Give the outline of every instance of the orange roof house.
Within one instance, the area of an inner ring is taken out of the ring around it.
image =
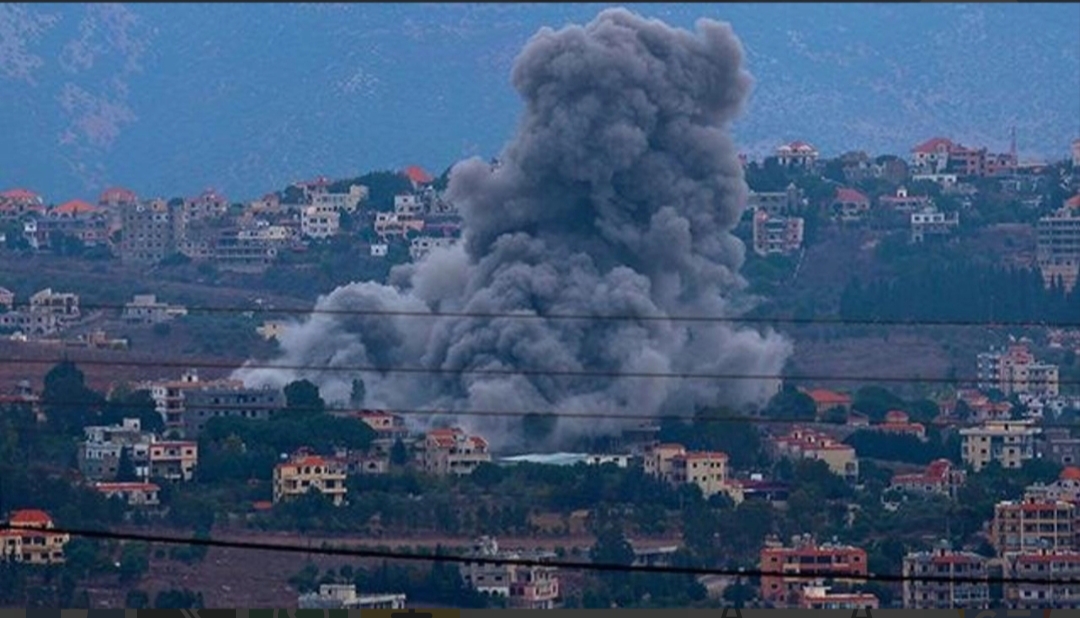
[[[805,392],[814,402],[818,415],[834,408],[841,408],[845,410],[850,410],[853,401],[849,395],[825,389],[813,389]]]
[[[74,218],[93,214],[98,212],[98,208],[84,201],[76,199],[64,203],[51,209],[48,215],[61,218]]]
[[[403,170],[403,174],[415,185],[420,185],[429,184],[434,181],[434,177],[426,171],[418,166],[413,165],[407,167]]]
[[[9,517],[9,525],[12,527],[35,528],[50,528],[53,524],[51,517],[46,512],[36,509],[25,509],[13,511]]]

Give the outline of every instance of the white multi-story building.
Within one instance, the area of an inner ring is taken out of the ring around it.
[[[759,210],[754,213],[753,220],[753,248],[756,254],[764,256],[774,254],[787,255],[799,250],[802,246],[804,234],[804,220],[800,217],[787,217],[772,215],[763,210]]]
[[[1003,468],[1012,469],[1020,468],[1024,462],[1036,457],[1036,440],[1042,430],[1031,420],[1021,420],[1015,421],[988,421],[982,426],[965,428],[960,430],[963,463],[971,466],[975,472],[979,472],[992,461],[998,461]]]
[[[1073,584],[1080,576],[1080,551],[1040,549],[1010,556],[1006,558],[1004,597],[1009,609],[1024,610],[1051,608],[1055,610],[1080,609],[1080,586]]]
[[[442,247],[449,247],[455,242],[455,238],[425,237],[427,236],[412,239],[409,250],[410,256],[413,261],[417,261],[431,253],[434,249]]]
[[[982,390],[998,389],[1006,396],[1017,394],[1043,395],[1054,397],[1059,396],[1059,366],[1037,361],[1025,344],[1014,344],[1003,350],[992,349],[977,356],[978,387]]]
[[[928,206],[919,211],[910,213],[911,237],[911,242],[923,242],[928,235],[942,236],[952,234],[959,225],[959,212],[943,213],[932,206]]]
[[[1040,218],[1036,227],[1037,234],[1036,243],[1036,258],[1045,283],[1049,287],[1056,279],[1060,278],[1064,288],[1070,291],[1076,284],[1080,269],[1080,194],[1068,200],[1062,208],[1047,216]]]
[[[509,607],[517,609],[553,609],[559,597],[559,579],[555,568],[542,565],[524,565],[476,561],[461,563],[459,570],[465,584],[482,593],[505,598]],[[493,558],[506,561],[519,560],[540,561],[554,556],[550,554],[527,554],[523,552],[500,551],[496,539],[482,536],[474,545],[470,554],[474,558]]]
[[[321,208],[350,213],[355,212],[361,203],[367,199],[369,195],[368,187],[361,185],[351,185],[347,193],[316,192],[311,195],[311,205]]]
[[[324,206],[307,206],[301,210],[301,232],[304,237],[314,239],[325,239],[336,235],[340,230],[340,213],[332,208]]]
[[[947,543],[942,543],[932,551],[908,553],[903,559],[903,607],[907,609],[983,609],[989,605],[988,558],[974,553],[950,550]],[[928,581],[914,578],[921,575],[938,578],[955,577],[960,581],[945,581],[938,579]]]

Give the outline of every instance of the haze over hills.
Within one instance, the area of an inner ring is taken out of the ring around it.
[[[211,185],[240,200],[309,175],[341,176],[416,163],[437,171],[468,155],[493,156],[513,133],[522,103],[508,83],[513,56],[540,27],[589,22],[604,5],[228,5],[0,5],[0,87],[6,107],[0,114],[0,187],[27,186],[55,201],[94,193],[109,184],[124,184],[143,194],[179,195]],[[760,155],[784,140],[807,139],[828,155],[857,147],[873,152],[905,153],[916,141],[938,134],[993,149],[1007,149],[1010,126],[1016,125],[1021,156],[1060,158],[1080,131],[1080,5],[634,5],[634,11],[687,28],[700,16],[730,20],[743,43],[756,86],[746,113],[734,127],[743,151]]]

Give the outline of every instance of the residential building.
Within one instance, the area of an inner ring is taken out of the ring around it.
[[[459,571],[466,585],[481,593],[506,598],[508,607],[516,609],[554,609],[560,593],[559,579],[555,568],[542,565],[529,565],[483,562],[482,559],[539,561],[553,556],[553,554],[532,554],[514,551],[500,551],[496,539],[482,536],[474,545],[469,555],[478,560],[460,563]]]
[[[2,308],[6,311],[10,311],[14,308],[15,298],[15,294],[8,289],[0,287],[0,308]]]
[[[323,192],[317,193],[312,196],[311,204],[318,209],[352,213],[356,211],[360,204],[368,198],[369,190],[367,186],[354,184],[345,193]]]
[[[946,236],[954,233],[959,226],[959,212],[953,212],[947,213],[939,211],[934,206],[926,206],[922,210],[910,213],[911,242],[923,242],[927,236]]]
[[[319,240],[329,238],[338,234],[340,230],[340,212],[331,208],[320,206],[306,206],[301,212],[301,232],[304,237]]]
[[[26,215],[43,215],[46,209],[42,196],[30,190],[18,188],[0,192],[0,218],[11,220],[20,218]]]
[[[389,249],[389,246],[385,243],[374,243],[370,245],[369,254],[373,257],[386,257]]]
[[[425,257],[437,248],[449,247],[457,240],[450,237],[434,237],[424,236],[415,238],[410,241],[409,255],[412,260],[417,261]]]
[[[61,323],[57,315],[53,314],[32,313],[25,310],[20,309],[0,314],[0,328],[17,331],[27,335],[47,336],[55,333],[61,329]]]
[[[915,147],[912,152],[914,166],[922,173],[940,174],[947,172],[962,176],[985,176],[1013,172],[1017,167],[1017,158],[1015,152],[1005,153],[988,153],[986,148],[976,149],[965,147],[946,138],[936,137]]]
[[[644,459],[644,468],[646,473],[674,486],[691,485],[697,486],[706,498],[722,492],[727,495],[737,503],[743,500],[741,486],[728,477],[728,455],[720,452],[688,452],[682,444],[659,444],[647,452]]]
[[[400,593],[372,594],[357,594],[355,584],[321,584],[318,591],[299,595],[298,600],[299,609],[319,609],[371,610],[376,609],[396,610],[405,609],[407,595]]]
[[[926,441],[926,433],[925,426],[920,423],[911,422],[908,414],[898,409],[887,412],[882,423],[873,425],[869,428],[874,431],[902,435],[907,435]]]
[[[1042,502],[1056,502],[1060,501],[1067,502],[1080,506],[1080,468],[1070,466],[1063,469],[1058,479],[1051,483],[1036,483],[1027,487],[1024,493],[1024,498]]]
[[[1076,284],[1080,269],[1080,194],[1068,200],[1062,208],[1049,215],[1040,218],[1036,226],[1036,259],[1047,287],[1050,287],[1059,277],[1064,288],[1071,291]]]
[[[220,218],[228,214],[229,203],[227,199],[212,188],[208,188],[197,196],[189,198],[184,200],[182,213],[185,221],[189,222],[199,220]]]
[[[347,492],[346,483],[347,474],[343,466],[336,460],[313,455],[301,454],[275,466],[273,473],[273,502],[278,503],[296,498],[314,489],[322,494],[336,506],[344,506]]]
[[[930,463],[923,472],[918,473],[893,475],[889,486],[913,493],[945,496],[949,498],[956,498],[960,488],[966,483],[966,471],[957,467],[947,459],[939,459]]]
[[[97,426],[88,426],[84,428],[85,439],[80,443],[77,456],[79,471],[85,478],[93,480],[114,480],[119,470],[119,463],[125,449],[132,462],[135,474],[141,478],[150,477],[149,458],[149,449],[154,437],[151,433],[142,431],[139,419],[127,418],[119,425]]]
[[[211,419],[222,417],[235,417],[259,420],[267,420],[285,407],[285,399],[283,391],[273,388],[256,388],[221,386],[203,386],[205,387],[185,390],[183,394],[183,402],[184,408],[182,414],[183,431],[186,438],[196,438]]]
[[[394,213],[400,215],[408,215],[417,216],[423,214],[424,210],[424,206],[420,197],[414,194],[399,194],[394,197]]]
[[[122,187],[109,187],[100,194],[98,201],[98,205],[105,208],[116,209],[132,207],[138,204],[138,196],[132,191]]]
[[[816,418],[821,419],[825,413],[837,408],[850,413],[852,404],[852,399],[850,395],[825,389],[811,389],[803,392],[813,400],[816,410]]]
[[[857,577],[867,575],[867,552],[858,547],[828,543],[818,544],[811,535],[794,536],[789,546],[785,546],[775,538],[768,539],[760,554],[761,588],[761,598],[775,605],[782,606],[787,605],[796,606],[799,602],[803,588],[814,583],[823,584],[826,577],[816,581],[804,576],[821,573],[837,583],[858,583]]]
[[[791,166],[808,168],[813,166],[817,162],[819,155],[818,151],[810,144],[802,141],[795,141],[790,143],[781,145],[776,149],[775,153],[778,163],[782,166]]]
[[[160,487],[154,483],[140,482],[97,482],[92,487],[109,498],[118,497],[130,506],[136,507],[145,506],[160,506]]]
[[[906,213],[921,212],[933,206],[933,200],[928,196],[911,196],[905,187],[901,186],[897,190],[893,196],[883,196],[878,199],[879,205],[897,212]]]
[[[399,439],[404,440],[410,436],[403,417],[389,412],[370,410],[359,411],[355,416],[374,430],[376,434],[376,440],[391,443]]]
[[[785,217],[772,215],[760,209],[753,214],[753,250],[759,255],[764,256],[773,254],[786,255],[796,252],[802,247],[804,232],[804,220],[799,217]]]
[[[808,203],[802,190],[792,183],[784,191],[772,192],[760,192],[750,191],[748,196],[747,205],[750,210],[757,211],[763,211],[771,215],[788,215],[800,211],[806,207]]]
[[[374,230],[379,237],[384,240],[390,237],[404,237],[410,232],[421,233],[424,229],[425,219],[417,215],[393,213],[380,212],[375,215]]]
[[[1020,468],[1025,461],[1035,458],[1036,454],[1035,448],[1036,438],[1041,432],[1041,428],[1034,425],[1034,421],[1028,419],[1016,421],[989,421],[978,427],[969,427],[960,430],[963,463],[971,466],[974,471],[978,472],[992,461],[998,461],[1003,468]]]
[[[255,329],[257,333],[266,340],[279,340],[282,335],[289,326],[286,322],[274,320],[268,320]]]
[[[775,454],[780,457],[816,460],[824,461],[832,472],[851,482],[857,482],[859,474],[858,460],[854,447],[838,441],[826,434],[807,428],[797,427],[786,435],[773,439],[770,443]]]
[[[206,381],[200,380],[196,370],[192,369],[182,373],[179,380],[168,380],[148,382],[140,384],[138,388],[150,390],[151,396],[155,403],[155,409],[163,418],[168,433],[179,434],[183,433],[185,422],[184,414],[186,406],[186,392],[207,388],[244,389],[243,381],[229,379]]]
[[[831,204],[831,209],[833,217],[846,222],[859,221],[870,212],[870,199],[858,190],[850,188],[838,188]]]
[[[992,349],[988,352],[978,354],[977,361],[978,387],[983,390],[998,389],[1006,397],[1016,394],[1025,394],[1046,395],[1055,397],[1059,395],[1059,371],[1056,365],[1037,361],[1025,344],[1013,344],[1004,350]]]
[[[149,324],[155,324],[169,321],[175,318],[187,315],[187,309],[182,306],[172,306],[167,303],[159,302],[154,294],[143,294],[134,296],[132,301],[125,304],[122,314],[122,319],[127,322]]]
[[[486,439],[479,436],[469,435],[459,428],[441,428],[428,431],[422,444],[422,467],[426,473],[436,475],[456,474],[460,475],[471,474],[480,464],[492,462]]]
[[[830,587],[824,586],[808,586],[803,588],[798,605],[798,609],[830,610],[880,609],[880,600],[873,594],[865,592],[832,592]]]
[[[990,542],[1000,555],[1019,552],[1025,552],[1042,548],[1068,550],[1076,549],[1076,536],[1074,527],[1077,507],[1070,503],[1061,501],[1041,501],[1033,499],[1026,499],[1018,501],[1002,501],[996,505],[990,532]]]
[[[1071,466],[1080,465],[1080,438],[1073,438],[1068,428],[1059,428],[1048,427],[1044,429],[1043,440],[1036,442],[1036,456],[1043,458],[1063,466]]]
[[[198,443],[191,441],[155,441],[149,445],[149,466],[151,478],[159,478],[174,481],[192,481],[198,462]]]
[[[1080,588],[1075,583],[1080,577],[1080,551],[1040,549],[1007,557],[1004,569],[1004,600],[1010,610],[1031,610],[1052,608],[1056,611],[1080,609]]]
[[[425,170],[417,166],[413,165],[405,168],[401,173],[405,175],[413,185],[414,190],[419,190],[425,185],[429,185],[435,180],[433,176]]]
[[[54,293],[50,287],[37,292],[30,297],[30,312],[37,314],[48,314],[55,315],[62,322],[74,321],[80,318],[80,300],[78,295],[73,293]]]
[[[905,578],[903,584],[903,608],[908,609],[985,609],[989,604],[988,561],[986,557],[970,552],[955,551],[950,549],[947,542],[942,542],[931,551],[909,553],[903,557],[902,573]],[[916,579],[917,575],[936,578],[932,580]],[[960,581],[953,580],[943,581],[946,578],[955,578]]]
[[[61,564],[65,561],[64,549],[70,538],[68,534],[51,531],[56,527],[51,518],[45,511],[33,509],[16,510],[9,515],[6,529],[0,529],[0,550],[4,561],[17,562],[36,565]]]
[[[176,229],[178,216],[173,207],[163,200],[157,199],[140,203],[134,206],[121,209],[121,220],[122,230],[120,246],[120,256],[122,261],[128,263],[153,264],[159,262],[169,255],[177,251],[178,234]]]

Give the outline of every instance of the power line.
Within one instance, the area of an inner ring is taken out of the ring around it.
[[[760,416],[722,413],[691,416],[683,416],[672,414],[637,414],[631,413],[534,410],[498,410],[407,408],[353,408],[302,406],[291,406],[275,409],[276,412],[325,413],[341,417],[346,417],[368,413],[380,413],[407,416],[526,417],[538,416],[560,418],[659,421],[670,419],[709,423],[798,425],[827,425],[844,426],[844,424],[804,419],[790,419]],[[40,402],[44,405],[63,407],[86,407],[121,409],[149,409],[151,402],[139,403],[108,401],[93,402],[84,399]],[[244,410],[261,407],[257,405],[199,404],[191,410],[222,411]],[[1080,427],[1080,423],[1059,423],[1051,422],[1040,425],[1045,428],[1069,428]],[[950,427],[958,428],[983,426],[977,422],[949,422]],[[30,405],[35,402],[4,402],[10,405]]]
[[[507,566],[544,567],[585,571],[741,577],[751,578],[771,576],[811,580],[828,579],[843,579],[855,581],[899,583],[912,581],[950,583],[988,583],[1080,585],[1080,579],[1057,579],[1022,577],[979,577],[955,575],[944,576],[927,574],[911,575],[876,574],[858,575],[842,572],[792,573],[781,571],[771,571],[744,569],[722,569],[670,566],[640,566],[606,563],[587,563],[556,560],[435,555],[351,548],[315,547],[248,541],[233,541],[209,538],[187,538],[135,533],[62,528],[49,528],[50,533],[87,538],[194,546],[352,557],[356,558],[430,562],[445,562],[461,564],[476,563]],[[2,524],[0,530],[27,530],[8,524]]]
[[[701,323],[871,326],[917,326],[1011,328],[1080,328],[1080,322],[1064,322],[1040,320],[1022,320],[918,319],[914,320],[863,318],[834,318],[828,317],[796,318],[744,316],[637,315],[625,314],[538,313],[524,310],[515,312],[417,311],[374,309],[334,309],[311,307],[254,307],[250,308],[206,305],[185,307],[188,313],[209,313],[275,315],[329,315],[363,317],[393,317],[487,319],[524,319],[588,321],[623,321]],[[81,311],[123,311],[127,305],[101,303],[80,305]]]
[[[709,373],[677,372],[559,370],[496,368],[402,367],[365,365],[331,365],[325,366],[298,364],[246,363],[241,365],[231,362],[194,360],[182,361],[160,360],[120,360],[83,359],[71,362],[86,366],[163,368],[198,368],[235,370],[250,369],[271,369],[306,372],[342,372],[388,374],[469,375],[622,378],[663,379],[738,380],[778,380],[824,382],[843,382],[970,385],[986,381],[976,378],[873,376],[807,375]],[[0,358],[0,364],[30,365],[55,364],[71,359]],[[1054,382],[1060,385],[1080,385],[1080,379],[1026,378],[1028,384],[1044,384]]]

